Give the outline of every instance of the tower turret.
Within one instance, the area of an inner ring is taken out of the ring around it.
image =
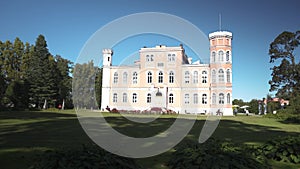
[[[232,69],[232,46],[231,48],[232,40],[232,33],[227,31],[217,31],[209,34],[210,48],[210,59],[211,81],[211,94],[212,98],[211,103],[212,111],[215,112],[221,110],[224,115],[233,115],[232,108]]]
[[[110,49],[104,49],[102,50],[103,58],[103,66],[111,66],[112,64],[112,59],[113,51]]]
[[[106,111],[106,107],[109,106],[110,92],[110,86],[111,72],[110,74],[112,63],[112,59],[113,51],[110,49],[104,49],[102,50],[103,58],[103,63],[102,74],[102,78],[105,80],[102,80],[102,93],[101,106],[101,110]]]

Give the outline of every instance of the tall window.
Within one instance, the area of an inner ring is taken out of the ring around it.
[[[168,61],[170,62],[174,62],[175,60],[175,56],[177,55],[173,54],[168,54]]]
[[[123,74],[123,84],[127,84],[128,74],[129,73],[125,72]]]
[[[224,73],[223,69],[220,69],[218,73],[219,75],[219,82],[224,82]]]
[[[158,83],[163,83],[163,72],[160,71],[158,77]]]
[[[150,72],[148,72],[147,77],[147,83],[152,83],[152,73]]]
[[[202,71],[202,83],[207,83],[207,72],[206,71]]]
[[[225,94],[221,93],[219,95],[219,104],[224,104],[224,95]]]
[[[116,103],[117,101],[117,93],[114,93],[113,96],[113,102]]]
[[[198,83],[198,71],[194,71],[193,74],[193,83]]]
[[[127,93],[123,93],[123,102],[126,103],[127,101]]]
[[[193,97],[193,102],[194,104],[198,104],[198,94],[194,94]]]
[[[174,72],[172,71],[170,71],[169,76],[169,83],[174,83]]]
[[[227,83],[230,83],[231,82],[230,77],[231,79],[230,75],[230,71],[231,70],[227,69],[226,74]]]
[[[212,95],[212,104],[216,104],[216,94],[214,92]]]
[[[228,93],[227,96],[227,104],[230,104],[231,100],[230,97],[230,93]]]
[[[212,82],[215,83],[216,83],[216,71],[214,70],[212,70]]]
[[[133,82],[132,80],[133,84],[137,84],[137,72],[134,72],[132,77],[133,79],[132,78]]]
[[[207,104],[207,94],[202,94],[202,104]]]
[[[146,60],[147,62],[151,62],[154,61],[154,56],[152,55],[146,55]]]
[[[151,62],[154,61],[154,56],[152,55],[151,54],[150,59]]]
[[[174,54],[172,54],[172,62],[176,61],[175,60],[176,55]]]
[[[169,95],[169,103],[174,103],[174,96],[171,92]]]
[[[230,59],[230,52],[228,51],[226,51],[226,61],[229,61]]]
[[[224,61],[224,57],[223,59],[224,55],[223,57],[224,53],[223,51],[219,51],[218,55],[219,53],[219,61],[222,62]]]
[[[149,92],[147,95],[147,103],[151,103],[151,94]]]
[[[190,78],[190,74],[189,71],[185,71],[185,83],[189,83]]]
[[[189,94],[185,94],[185,98],[184,101],[185,99],[185,104],[189,104]]]
[[[216,52],[213,51],[212,54],[212,62],[216,62]]]
[[[135,93],[133,93],[132,98],[132,102],[135,103],[137,102],[137,94]]]
[[[115,84],[118,83],[118,73],[116,72],[114,73],[114,77],[113,81]]]

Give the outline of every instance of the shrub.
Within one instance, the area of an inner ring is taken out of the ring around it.
[[[278,161],[288,162],[295,163],[300,163],[300,136],[295,137],[287,136],[289,137],[285,137],[269,141],[265,144],[259,148],[261,153],[268,158],[271,159]]]
[[[265,161],[260,161],[256,158],[242,146],[235,145],[226,141],[222,142],[214,139],[211,139],[203,144],[198,144],[200,143],[190,141],[186,141],[175,147],[175,151],[173,154],[171,159],[168,164],[171,169],[188,169],[192,168],[197,169],[199,168],[204,169],[212,169],[210,168],[218,169],[229,168],[233,169],[248,168],[254,168],[258,169],[263,168],[263,169],[270,168],[267,163],[264,164]]]
[[[285,123],[293,123],[300,124],[300,116],[299,114],[295,114],[290,111],[290,109],[281,109],[283,110],[279,110],[278,113],[274,114],[269,113],[263,117],[272,118],[279,119],[283,121]]]
[[[114,108],[109,112],[114,113],[119,113],[119,111],[115,108]]]
[[[133,159],[126,158],[115,155],[107,152],[100,148],[96,146],[84,146],[79,149],[68,149],[52,150],[48,150],[38,157],[34,163],[29,169],[80,169],[78,168],[87,169],[114,169],[118,168],[127,169],[133,169],[140,168]]]

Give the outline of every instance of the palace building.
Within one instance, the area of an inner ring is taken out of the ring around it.
[[[130,66],[126,65],[116,66],[112,66],[113,51],[110,49],[103,49],[103,72],[101,109],[104,110],[108,107],[111,109],[115,108],[118,110],[149,110],[152,108],[161,108],[174,111],[183,114],[217,114],[222,111],[222,115],[233,115],[232,108],[232,49],[231,45],[232,39],[232,33],[227,31],[218,31],[209,34],[210,48],[210,62],[205,64],[198,61],[193,63],[191,58],[187,57],[183,45],[173,47],[169,47],[161,45],[150,48],[146,47],[139,49],[139,60]]]

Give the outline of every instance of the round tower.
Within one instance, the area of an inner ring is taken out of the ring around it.
[[[232,45],[231,47],[232,41],[232,33],[227,31],[218,31],[209,34],[210,48],[210,59],[211,81],[211,105],[213,113],[219,111],[217,110],[222,110],[223,115],[233,115],[232,108]]]

